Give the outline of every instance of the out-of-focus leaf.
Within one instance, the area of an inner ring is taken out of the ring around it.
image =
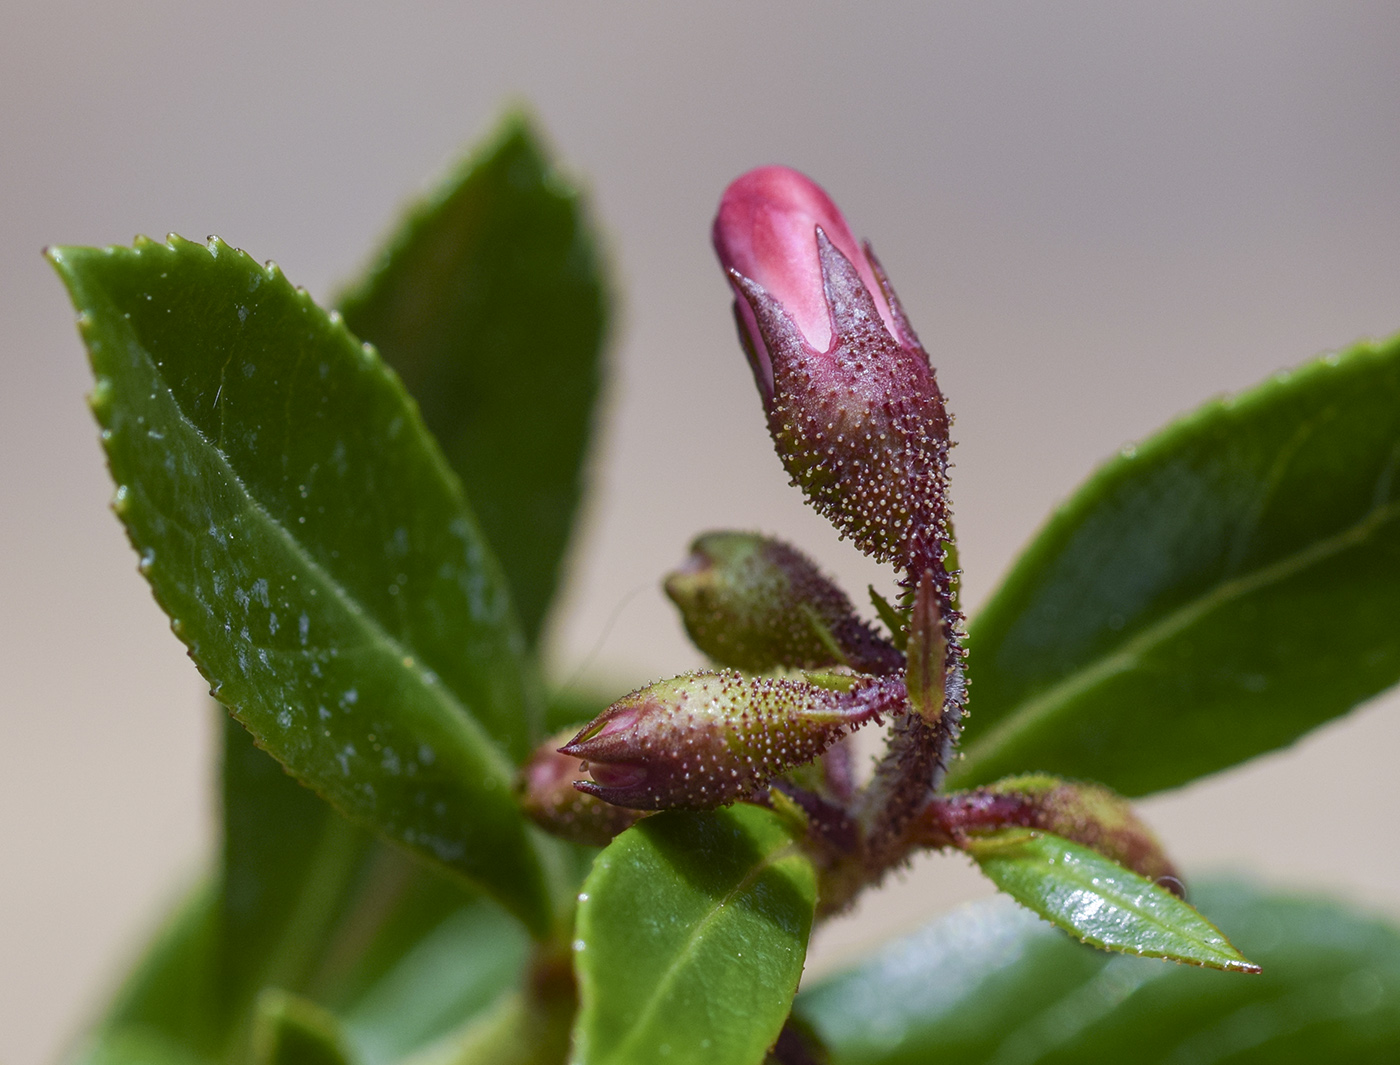
[[[127,1025],[104,1031],[75,1059],[78,1065],[210,1065],[211,1060],[194,1054],[185,1044],[171,1038],[161,1030],[138,1025]]]
[[[277,989],[268,989],[259,996],[253,1030],[251,1065],[347,1065],[352,1059],[339,1022],[333,1015],[305,998]]]
[[[504,995],[490,1011],[474,1018],[435,1043],[402,1060],[401,1065],[558,1065],[568,1053],[570,1023],[574,1011],[572,998],[566,994],[529,995],[522,991]]]
[[[580,895],[575,962],[579,980],[580,1010],[574,1033],[573,1060],[578,1065],[653,1065],[659,1061],[713,1065],[755,1065],[779,1034],[800,977],[815,906],[815,873],[779,816],[759,807],[740,805],[712,813],[669,812],[652,817],[623,833],[598,857]]]
[[[570,688],[551,693],[546,710],[546,722],[551,735],[572,726],[581,726],[594,719],[628,688],[624,686],[616,686],[610,695],[597,693],[598,685],[593,685],[586,689]]]
[[[375,355],[280,275],[215,240],[205,247],[173,238],[165,246],[144,240],[131,249],[58,249],[49,254],[71,292],[98,381],[92,398],[117,489],[115,505],[142,559],[141,568],[216,695],[284,765],[349,816],[479,882],[539,931],[548,924],[547,887],[512,794],[513,768],[492,737],[523,759],[534,734],[519,638],[503,582],[452,477],[395,378]]]
[[[265,986],[301,991],[321,960],[328,940],[370,855],[380,845],[369,834],[349,823],[321,799],[290,776],[274,758],[254,746],[248,731],[221,710],[224,721],[223,775],[223,869],[219,904],[217,1005],[225,1024],[238,1022]]]
[[[219,1025],[216,960],[219,937],[219,894],[217,882],[200,883],[178,906],[119,990],[88,1044],[74,1058],[83,1065],[141,1060],[141,1053],[148,1053],[152,1062],[179,1061],[182,1054],[192,1060],[217,1058],[224,1033]]]
[[[332,808],[288,776],[272,758],[252,746],[243,727],[229,721],[224,761],[225,831],[223,891],[243,901],[231,905],[212,887],[202,888],[178,921],[156,941],[84,1054],[131,1042],[133,1031],[215,1059],[241,1053],[250,1036],[252,1003],[261,989],[270,985],[305,994],[343,1020],[347,1040],[361,1065],[380,1065],[427,1049],[445,1037],[484,1018],[493,1004],[520,986],[527,941],[518,924],[494,904],[464,888],[461,882],[349,825]],[[578,869],[565,870],[573,886],[580,882],[592,852],[558,845]]]
[[[1007,900],[996,899],[964,908],[881,950],[853,969],[821,980],[801,993],[794,1009],[824,1036],[838,1065],[1031,1065],[1061,1065],[1129,1061],[1146,1065],[1184,1065],[1207,1062],[1234,1065],[1311,1065],[1318,1062],[1385,1062],[1400,1057],[1400,932],[1325,901],[1291,898],[1229,883],[1201,886],[1196,899],[1264,969],[1261,976],[1247,977],[1086,950]]]
[[[968,643],[974,707],[949,785],[963,788],[1029,769],[1100,781],[1129,796],[1176,786],[1290,742],[1400,680],[1400,373],[1400,339],[1362,345],[1276,378],[1240,396],[1213,402],[1103,466],[1049,522],[972,625]]]
[[[1002,890],[1036,913],[1085,942],[1104,949],[1226,970],[1255,973],[1259,968],[1245,959],[1214,925],[1179,897],[1089,848],[1048,832],[1008,828],[972,838],[964,845],[986,875]]]
[[[433,1043],[469,1019],[479,1017],[498,999],[519,986],[529,944],[518,923],[494,905],[482,899],[476,903],[456,909],[402,953],[397,962],[353,1000],[338,1010],[348,1039],[363,1065],[386,1065]]]
[[[555,592],[581,492],[582,474],[599,386],[608,314],[602,263],[580,194],[553,166],[526,118],[510,116],[491,140],[410,213],[363,279],[341,300],[341,310],[355,334],[375,344],[418,401],[425,421],[440,441],[509,580],[527,638],[534,642]]]

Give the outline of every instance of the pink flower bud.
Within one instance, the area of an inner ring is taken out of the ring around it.
[[[765,166],[750,171],[734,181],[724,193],[713,227],[713,240],[723,267],[762,286],[785,310],[811,347],[826,352],[831,341],[831,319],[823,288],[822,269],[814,236],[817,226],[856,269],[865,288],[873,294],[883,322],[892,335],[897,335],[896,324],[873,272],[842,215],[823,189],[798,171],[782,166]],[[736,309],[753,345],[756,377],[766,397],[772,393],[773,375],[765,344],[751,308],[736,283]]]
[[[736,295],[736,318],[767,412],[770,431],[788,472],[818,510],[868,554],[915,572],[940,568],[947,517],[945,502],[949,420],[928,359],[868,245],[858,247],[841,215],[822,189],[798,172],[782,167],[763,167],[741,176],[725,192],[713,227],[714,245]]]
[[[850,690],[836,691],[792,680],[751,678],[729,670],[686,675],[650,685],[616,702],[559,751],[584,761],[593,780],[576,782],[574,787],[612,803],[637,809],[711,808],[756,795],[783,772],[815,759],[848,732],[883,715],[904,712],[904,685],[898,680],[874,682],[852,678]]]

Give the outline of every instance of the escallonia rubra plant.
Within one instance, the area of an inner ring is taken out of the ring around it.
[[[949,416],[930,361],[869,244],[858,245],[841,213],[819,186],[793,169],[769,165],[742,175],[725,190],[712,231],[715,248],[735,295],[734,315],[779,456],[810,502],[863,551],[896,567],[902,592],[897,605],[880,604],[891,628],[884,638],[858,617],[847,596],[794,547],[755,534],[711,533],[697,539],[686,566],[668,577],[665,586],[699,648],[725,669],[658,682],[617,701],[555,752],[549,743],[536,757],[542,765],[575,758],[585,779],[569,781],[565,766],[527,790],[526,804],[540,825],[591,842],[601,815],[585,800],[560,802],[556,789],[569,785],[590,799],[637,811],[714,808],[742,800],[783,810],[801,825],[799,837],[818,869],[818,913],[833,913],[920,847],[959,847],[979,855],[1006,829],[1029,829],[1095,850],[1135,874],[1180,893],[1181,885],[1153,835],[1121,799],[1094,785],[1025,776],[963,794],[942,792],[967,704],[948,501]],[[854,784],[846,740],[856,729],[889,719],[887,749],[867,783]],[[1111,939],[1101,945],[1250,971],[1255,969],[1217,935],[1214,954]],[[740,671],[790,671],[791,677],[749,677]],[[1045,913],[1077,931],[1072,914]]]
[[[608,324],[608,285],[583,203],[517,115],[410,215],[366,273],[325,312],[280,273],[215,239],[48,252],[72,296],[97,381],[91,399],[117,489],[113,501],[158,601],[223,709],[222,846],[214,871],[192,891],[75,1057],[92,1065],[570,1063],[592,1065],[1153,1060],[1242,1062],[1386,1060],[1400,1045],[1400,931],[1332,904],[1182,875],[1130,803],[1282,746],[1400,680],[1400,481],[1400,342],[1364,343],[1204,408],[1113,459],[1058,511],[971,624],[964,623],[949,499],[950,418],[933,366],[881,265],[820,187],[797,171],[768,165],[738,177],[723,195],[712,233],[768,428],[790,479],[845,540],[891,568],[895,591],[867,616],[796,547],[758,532],[706,531],[663,586],[711,669],[601,696],[545,684],[538,650],[577,510]],[[966,854],[1007,897],[957,913],[797,992],[811,929],[928,849]],[[884,752],[866,767],[850,739],[858,729],[884,728]]]

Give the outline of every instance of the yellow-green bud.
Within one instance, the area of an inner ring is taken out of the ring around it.
[[[686,629],[695,645],[718,664],[755,673],[779,668],[818,669],[841,664],[863,673],[889,674],[904,668],[900,653],[858,617],[848,597],[803,554],[783,542],[757,534],[724,531],[707,533],[697,538],[685,563],[667,577],[664,588],[681,613]]]

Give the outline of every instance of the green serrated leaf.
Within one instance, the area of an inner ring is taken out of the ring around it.
[[[1083,1065],[1087,1062],[1131,1061],[1151,1065],[1228,1061],[1232,1065],[1312,1065],[1317,1062],[1389,1061],[1400,1051],[1400,931],[1329,902],[1265,894],[1242,884],[1200,885],[1196,898],[1263,967],[1262,975],[1243,980],[1236,975],[1085,950],[1008,900],[996,899],[968,906],[877,952],[857,966],[803,989],[794,1008],[830,1045],[836,1065],[987,1065]]]
[[[973,624],[968,641],[973,711],[964,734],[965,759],[949,774],[950,787],[967,787],[1027,769],[1101,781],[1130,797],[1176,786],[1286,744],[1400,680],[1400,466],[1400,338],[1323,359],[1231,399],[1216,401],[1106,464],[1050,521]]]
[[[580,1010],[574,1033],[573,1061],[578,1065],[652,1065],[659,1061],[713,1065],[754,1065],[778,1036],[800,977],[815,906],[815,874],[782,820],[772,812],[753,806],[739,805],[712,813],[667,812],[648,819],[619,836],[596,861],[580,895],[575,963],[579,981]]]
[[[1244,958],[1216,927],[1182,899],[1089,848],[1050,833],[1018,828],[1008,828],[970,838],[963,846],[997,887],[1042,917],[1090,945],[1107,950],[1237,972],[1258,973],[1258,967]]]
[[[374,354],[280,275],[215,240],[206,247],[173,238],[165,246],[144,240],[131,249],[58,249],[49,253],[72,295],[97,378],[93,399],[117,490],[114,505],[142,559],[141,568],[216,695],[283,764],[346,814],[481,884],[541,933],[548,924],[547,888],[511,791],[514,769],[492,737],[522,758],[533,734],[519,639],[503,583],[455,483],[397,381]]]
[[[418,401],[425,421],[440,441],[509,579],[527,638],[534,643],[555,592],[581,493],[583,470],[601,378],[601,356],[608,325],[608,300],[601,259],[580,193],[553,166],[526,116],[510,115],[493,137],[426,200],[414,207],[366,276],[341,300],[341,311],[356,334],[374,343]]]

